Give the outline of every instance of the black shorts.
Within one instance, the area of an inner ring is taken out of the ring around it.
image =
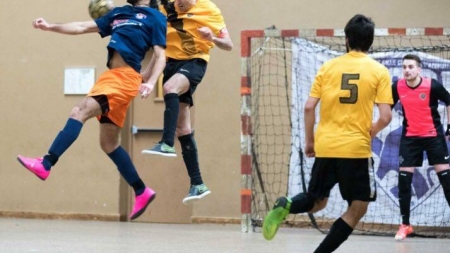
[[[351,204],[353,200],[356,200],[368,202],[376,200],[376,184],[374,175],[373,158],[357,158],[353,159],[347,158],[315,158],[311,174],[311,178],[309,183],[308,192],[314,199],[319,200],[329,197],[331,190],[337,182],[338,183],[342,198]]]
[[[169,58],[166,64],[163,74],[163,83],[164,83],[177,73],[181,74],[187,77],[190,83],[190,89],[185,93],[180,95],[179,99],[181,103],[186,103],[193,107],[193,100],[192,96],[196,89],[198,84],[200,83],[204,76],[207,68],[207,63],[205,60],[198,58],[187,60],[177,60]]]
[[[400,141],[399,158],[399,167],[420,167],[423,163],[424,153],[425,151],[427,156],[429,165],[442,164],[449,164],[449,155],[446,141],[444,135],[439,135],[435,137],[410,137],[402,136]]]

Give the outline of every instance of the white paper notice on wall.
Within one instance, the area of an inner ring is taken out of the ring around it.
[[[93,86],[95,82],[95,68],[66,68],[64,75],[64,94],[69,95],[87,94]]]

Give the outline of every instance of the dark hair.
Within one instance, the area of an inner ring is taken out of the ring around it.
[[[149,5],[150,7],[155,9],[159,9],[158,6],[158,1],[156,0],[151,0]]]
[[[375,25],[373,21],[369,18],[361,14],[357,14],[352,18],[347,23],[344,30],[350,49],[361,50],[359,51],[367,52],[370,48],[372,44],[374,39],[374,35]]]
[[[416,61],[418,66],[421,67],[421,62],[422,64],[420,57],[416,55],[412,54],[408,54],[404,56],[403,59],[404,60],[414,60]]]
[[[141,1],[139,0],[127,0],[128,3],[134,6],[135,4],[136,6],[137,2]]]
[[[158,4],[158,0],[150,0],[149,5],[149,7],[156,9],[159,9]],[[127,0],[127,2],[134,6],[141,0]],[[164,1],[161,1],[161,3],[164,2]],[[165,1],[166,3],[167,1],[167,0]]]

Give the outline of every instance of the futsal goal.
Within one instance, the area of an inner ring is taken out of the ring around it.
[[[259,229],[263,219],[279,196],[293,196],[301,192],[306,192],[314,159],[303,155],[304,137],[303,108],[318,68],[326,61],[346,52],[344,31],[339,29],[299,30],[279,30],[273,27],[263,30],[249,30],[241,32],[241,124],[241,164],[242,182],[241,197],[242,231],[246,232]],[[419,55],[423,61],[422,72],[423,76],[435,78],[450,91],[450,28],[386,28],[376,29],[374,42],[369,55],[386,66],[390,71],[393,81],[402,77],[402,57],[409,52]],[[373,140],[372,145],[376,172],[375,177],[377,185],[377,201],[369,205],[369,210],[355,229],[355,233],[378,235],[394,235],[401,221],[398,200],[398,147],[403,117],[401,109],[397,106],[393,111],[392,123]],[[433,167],[429,166],[425,157],[423,166],[417,169],[412,181],[411,221],[417,236],[450,237],[450,211]],[[326,208],[312,215],[305,214],[289,215],[283,226],[314,227],[326,234],[331,224],[347,209],[347,203],[342,200],[336,186],[332,191]],[[444,124],[448,123],[444,105],[440,105],[439,110]]]

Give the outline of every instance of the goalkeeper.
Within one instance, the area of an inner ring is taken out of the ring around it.
[[[423,151],[427,153],[429,164],[433,165],[443,189],[446,200],[450,204],[450,182],[449,155],[446,140],[449,136],[449,124],[445,133],[442,126],[440,116],[437,110],[439,100],[446,104],[447,115],[450,115],[450,94],[437,80],[421,77],[421,60],[417,55],[409,54],[404,56],[402,65],[404,78],[399,80],[393,84],[392,88],[394,101],[394,105],[400,100],[404,116],[403,127],[399,150],[399,171],[398,180],[400,213],[402,217],[402,222],[395,236],[395,240],[402,240],[412,233],[413,229],[410,223],[411,186],[413,174],[416,167],[422,166],[423,158]]]
[[[324,63],[317,74],[305,106],[305,137],[306,141],[305,154],[309,157],[316,157],[313,166],[307,193],[301,193],[291,198],[283,197],[278,198],[274,207],[264,219],[263,228],[263,234],[266,239],[272,239],[283,219],[290,213],[313,213],[325,208],[331,191],[334,185],[338,184],[342,198],[348,202],[348,209],[333,224],[328,234],[313,253],[330,253],[337,249],[349,236],[359,221],[366,214],[369,203],[376,200],[376,187],[374,179],[374,171],[371,148],[371,139],[390,123],[392,115],[390,106],[393,102],[391,90],[391,79],[388,69],[369,57],[367,53],[373,42],[375,26],[371,19],[361,15],[355,15],[347,24],[344,30],[346,38],[347,53]],[[320,120],[314,136],[315,110],[320,100]],[[374,124],[372,116],[375,102],[378,106],[381,115]]]

